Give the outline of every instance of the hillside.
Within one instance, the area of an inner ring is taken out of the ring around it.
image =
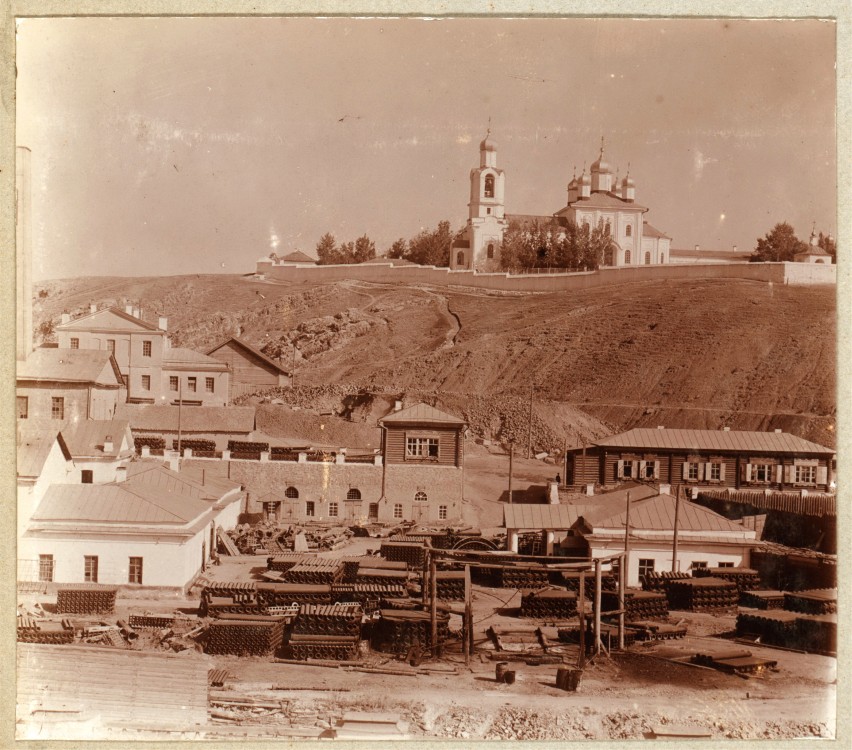
[[[407,287],[350,282],[286,285],[224,275],[125,279],[113,278],[80,279],[42,283],[48,297],[36,299],[36,325],[47,317],[57,322],[62,310],[84,312],[90,303],[123,305],[126,299],[138,302],[149,319],[165,313],[174,344],[203,350],[227,335],[239,335],[290,365],[295,344],[297,385],[327,387],[325,397],[313,387],[275,395],[298,406],[347,414],[346,400],[362,389],[393,396],[414,394],[467,416],[476,433],[525,443],[530,382],[534,382],[535,444],[545,449],[570,445],[612,430],[640,426],[753,429],[781,428],[830,446],[835,445],[835,288],[774,286],[750,281],[656,281],[553,294],[494,294],[458,289]]]

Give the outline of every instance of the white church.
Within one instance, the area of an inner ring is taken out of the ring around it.
[[[467,237],[455,242],[451,250],[450,267],[457,270],[500,271],[500,248],[504,234],[510,223],[530,224],[535,221],[545,224],[574,224],[595,227],[600,221],[613,238],[612,249],[603,260],[602,265],[612,267],[663,264],[670,262],[671,238],[648,223],[643,216],[649,209],[635,202],[635,183],[628,173],[619,184],[609,164],[603,159],[603,142],[599,157],[591,166],[589,175],[584,171],[578,179],[575,175],[567,186],[567,205],[550,215],[505,214],[505,172],[497,167],[497,143],[490,137],[490,130],[480,145],[480,165],[470,172],[470,197]]]

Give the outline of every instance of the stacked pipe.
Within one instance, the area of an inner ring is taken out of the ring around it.
[[[282,572],[287,572],[296,565],[316,558],[303,554],[290,552],[268,557],[267,560],[267,569]]]
[[[677,639],[685,637],[687,633],[687,628],[683,625],[674,625],[667,623],[651,621],[637,621],[630,622],[629,632],[633,633],[635,639],[642,641],[653,641]]]
[[[661,571],[645,574],[640,577],[642,589],[646,591],[667,592],[669,584],[673,581],[686,580],[690,578],[690,574],[683,572]]]
[[[441,600],[450,601],[450,600],[463,601],[465,597],[465,576],[464,571],[448,570],[436,570],[437,594],[437,598]]]
[[[209,625],[207,633],[206,652],[210,654],[254,655],[267,655],[276,653],[282,647],[284,631],[284,618],[277,617],[234,615],[227,615]]]
[[[788,610],[817,615],[837,613],[837,589],[813,589],[813,590],[801,591],[793,593],[788,592],[784,594],[784,608]]]
[[[665,594],[651,591],[626,591],[624,600],[625,617],[627,621],[642,620],[650,620],[668,617],[668,600]],[[619,609],[619,597],[617,592],[603,591],[601,602],[603,611],[614,611]]]
[[[63,619],[59,622],[45,621],[38,621],[31,617],[19,616],[17,620],[17,641],[21,642],[47,644],[68,644],[74,641],[75,632],[72,624],[68,619]]]
[[[394,561],[386,560],[377,556],[365,555],[342,558],[343,570],[343,580],[346,582],[355,582],[359,569],[407,571],[408,567],[406,563],[402,561]]]
[[[699,568],[693,569],[693,577],[699,578],[712,577],[734,582],[737,586],[738,593],[742,594],[743,592],[758,589],[760,586],[760,578],[757,571],[749,568],[732,568]]]
[[[534,591],[523,594],[520,611],[520,617],[548,618],[561,619],[574,616],[577,611],[577,594],[563,589],[544,589],[538,591]]]
[[[601,638],[610,650],[618,648],[618,626],[606,623],[601,623]],[[575,644],[579,643],[580,629],[579,624],[573,626],[558,628],[557,632],[560,641],[564,643],[571,643]],[[589,653],[594,650],[595,646],[593,632],[589,626],[587,636],[584,640],[586,652]],[[624,647],[628,648],[633,645],[636,639],[636,635],[634,631],[625,629],[624,638]]]
[[[71,586],[63,586],[58,589],[56,608],[57,613],[82,614],[106,614],[114,612],[117,587],[95,584],[79,584]]]
[[[388,541],[395,542],[408,542],[425,543],[435,549],[447,549],[449,540],[448,535],[444,532],[418,532],[414,531],[405,535],[399,534],[390,537]]]
[[[201,594],[199,612],[201,616],[215,616],[222,612],[242,612],[247,613],[255,611],[257,603],[257,596],[254,582],[214,582],[205,586]]]
[[[406,655],[411,648],[419,648],[424,651],[431,650],[431,628],[430,613],[421,611],[382,609],[380,613],[380,618],[373,630],[373,648],[378,651]],[[437,646],[441,645],[447,637],[449,616],[439,612],[437,619]]]
[[[331,586],[326,584],[273,583],[256,583],[258,605],[264,606],[283,606],[296,603],[301,604],[330,604],[332,599]]]
[[[561,578],[566,589],[570,591],[579,592],[580,573],[573,571],[562,572]],[[618,587],[617,577],[610,571],[602,571],[601,576],[601,584],[602,592],[611,591],[616,591]],[[584,587],[586,596],[593,596],[596,584],[594,573],[586,573]]]
[[[409,541],[404,537],[399,541],[390,541],[382,543],[380,549],[380,555],[387,560],[397,562],[405,562],[410,569],[420,570],[424,566],[428,552],[428,543],[424,541]]]
[[[359,635],[362,621],[363,611],[359,604],[312,605],[308,604],[300,607],[299,613],[294,622],[292,632],[296,634],[329,635]]]
[[[309,563],[299,563],[292,567],[283,574],[282,580],[287,583],[322,585],[331,585],[342,580],[343,574],[343,567],[339,560],[318,559]]]
[[[796,621],[800,616],[793,612],[781,610],[765,611],[741,611],[737,615],[736,626],[737,635],[746,635],[759,636],[762,642],[774,645],[793,647],[797,639],[797,630]]]
[[[365,611],[371,613],[380,608],[387,599],[406,596],[406,587],[398,585],[349,583],[340,583],[332,586],[332,598],[334,603],[347,602],[354,602],[360,604]]]
[[[712,577],[702,578],[670,581],[667,591],[667,596],[670,609],[699,612],[714,612],[735,610],[738,603],[738,595],[736,583]]]
[[[382,569],[373,569],[360,567],[355,578],[355,582],[359,584],[365,584],[404,587],[408,580],[408,575],[407,571]]]
[[[131,627],[139,629],[160,629],[171,628],[174,624],[175,619],[174,616],[140,615],[132,613],[129,617],[129,623]]]
[[[512,567],[493,568],[493,585],[500,588],[526,588],[531,589],[540,588],[549,584],[549,572],[522,563],[518,563]]]
[[[783,592],[771,590],[753,590],[740,593],[739,605],[743,607],[765,610],[776,610],[784,608],[785,596]]]
[[[823,653],[837,653],[837,614],[824,614],[822,615],[808,615],[797,617],[795,622],[796,632],[796,647],[808,651],[813,651]]]

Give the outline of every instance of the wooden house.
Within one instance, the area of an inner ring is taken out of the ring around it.
[[[229,402],[239,396],[275,387],[286,386],[290,384],[290,374],[283,366],[243,340],[232,337],[218,344],[206,352],[207,356],[227,364],[230,369],[230,379]]]

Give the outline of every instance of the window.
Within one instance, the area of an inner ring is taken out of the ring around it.
[[[64,397],[52,397],[51,404],[51,415],[53,419],[64,419]]]
[[[111,339],[107,339],[106,342],[107,347],[106,347],[109,352],[114,354],[115,350],[115,344],[116,344],[115,340]]]
[[[701,463],[693,461],[685,463],[684,478],[693,481],[697,481],[700,479],[701,471]]]
[[[646,461],[644,465],[644,470],[642,473],[644,479],[652,479],[656,478],[656,463],[653,461]]]
[[[368,510],[368,518],[374,520],[378,518],[378,503],[370,503]]]
[[[143,580],[143,557],[129,557],[129,563],[128,582],[132,584],[142,584]]]
[[[403,508],[402,504],[396,503],[398,504],[394,504],[393,513],[393,517],[396,519],[401,519],[403,516]]]
[[[151,379],[150,375],[142,375],[141,378],[142,390],[150,391]]]
[[[285,491],[285,497],[292,499],[299,499],[299,492],[294,486],[289,486]]]
[[[440,505],[438,509],[438,516],[440,520],[444,520],[447,519],[447,506],[445,505]]]
[[[711,462],[709,465],[709,474],[708,478],[712,481],[721,481],[721,474],[722,464],[718,462]]]
[[[152,343],[149,339],[142,342],[142,355],[145,357],[152,357]]]
[[[39,581],[44,582],[52,582],[54,577],[54,562],[53,555],[39,555]]]
[[[773,480],[772,474],[774,466],[773,464],[765,463],[757,463],[752,465],[751,466],[751,480],[755,482],[767,483],[771,483]]]
[[[494,247],[493,243],[489,243],[488,247],[487,248],[487,258],[489,259],[493,259],[494,257]]]
[[[84,556],[84,582],[98,583],[98,556]]]
[[[179,391],[179,381],[177,376],[169,376],[169,387],[170,391]]]
[[[406,437],[406,456],[410,458],[437,458],[439,454],[438,447],[438,438],[416,437]]]
[[[693,561],[691,565],[691,569],[705,569],[709,566],[707,561]]]
[[[650,266],[651,262],[651,254],[649,251],[645,253],[645,264]]]
[[[414,497],[415,502],[427,502],[428,498],[426,492],[418,491]]]
[[[611,224],[610,220],[606,220],[604,228],[604,232],[606,236],[610,236],[611,234]]]
[[[355,488],[350,488],[347,493],[346,498],[348,500],[361,500],[361,494],[359,489]]]
[[[214,393],[215,385],[214,378],[208,376],[205,380],[205,389],[207,393]]]
[[[197,388],[197,377],[187,377],[187,387],[190,392],[196,392]]]
[[[484,188],[484,197],[489,198],[494,198],[494,193],[495,183],[493,175],[487,175],[485,179]]]
[[[456,261],[457,265],[462,266],[465,264],[464,256],[464,252],[460,251],[457,253],[457,257]]]
[[[329,508],[328,515],[331,517],[338,517],[338,503],[334,502],[329,502]]]
[[[795,465],[795,484],[816,484],[816,465]]]
[[[306,516],[311,517],[315,516],[315,501],[306,501]]]
[[[16,396],[17,416],[18,419],[28,419],[28,397],[24,396]]]
[[[81,483],[86,484],[93,484],[93,470],[84,469],[86,470],[81,470]]]
[[[70,340],[70,348],[73,349],[79,349],[79,338],[73,337]]]
[[[631,237],[632,235],[632,225],[628,224],[625,229],[625,233],[626,237]]]
[[[662,253],[660,255],[660,264],[664,264],[665,262],[665,255],[666,254]]]
[[[624,259],[624,263],[626,264],[630,264],[631,262],[631,252],[629,249],[625,250]]]
[[[279,502],[272,501],[268,502],[264,502],[263,506],[264,510],[264,514],[267,521],[277,521],[279,512],[280,504]]]
[[[491,207],[488,207],[487,210],[487,215],[491,215],[492,211]]]
[[[733,568],[735,563],[731,562],[719,562],[717,566],[717,567],[722,568]]]
[[[639,558],[639,573],[640,577],[652,574],[655,569],[655,559],[643,559]]]

